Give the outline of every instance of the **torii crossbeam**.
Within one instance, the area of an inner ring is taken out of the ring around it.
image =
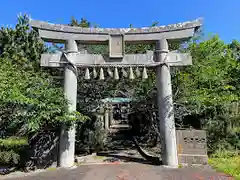
[[[114,68],[115,79],[119,79],[118,72],[118,68],[130,68],[130,80],[134,77],[132,68],[143,67],[143,76],[147,78],[146,71],[147,67],[156,67],[157,77],[158,100],[160,129],[163,151],[163,164],[169,166],[178,167],[178,162],[176,142],[176,136],[173,109],[171,80],[170,71],[170,66],[175,66],[192,65],[192,59],[189,53],[182,54],[175,51],[169,53],[168,46],[168,41],[177,41],[182,42],[190,39],[201,26],[202,24],[200,19],[197,20],[181,23],[164,26],[141,28],[88,28],[74,27],[65,25],[53,24],[41,21],[31,20],[30,24],[34,29],[38,30],[39,35],[45,42],[66,43],[65,51],[52,54],[43,54],[41,58],[41,66],[50,67],[64,67],[65,71],[64,90],[67,98],[70,102],[69,107],[70,112],[76,110],[77,86],[77,78],[73,68],[86,68],[85,79],[90,79],[89,68],[100,68],[100,79],[104,79],[103,74],[104,68]],[[62,167],[71,167],[74,163],[75,130],[74,126],[68,130],[63,126],[60,139],[60,154],[59,165]],[[145,54],[125,54],[124,49],[125,43],[129,44],[146,43],[144,44],[156,43],[156,47],[155,52],[150,51]],[[78,50],[77,44],[108,44],[109,48],[109,55],[100,55],[90,54]]]

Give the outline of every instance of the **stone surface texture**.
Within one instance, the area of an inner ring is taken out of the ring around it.
[[[112,165],[83,165],[74,169],[63,169],[49,170],[45,172],[34,173],[33,175],[21,176],[12,176],[0,178],[0,179],[17,180],[145,180],[149,179],[154,180],[229,180],[234,178],[227,175],[221,173],[217,173],[209,168],[188,168],[172,169],[166,168],[159,166],[155,166],[144,164],[117,164]]]
[[[47,22],[35,20],[31,20],[30,22],[31,26],[35,28],[40,29],[55,31],[61,32],[78,33],[88,33],[95,34],[93,33],[102,34],[127,34],[146,33],[157,33],[169,31],[173,31],[185,29],[194,28],[200,27],[202,24],[202,20],[200,19],[195,19],[197,20],[190,21],[174,24],[172,24],[164,26],[146,27],[140,28],[89,28],[75,27],[66,25],[49,23]]]

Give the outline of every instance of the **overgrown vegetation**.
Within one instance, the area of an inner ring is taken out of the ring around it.
[[[234,56],[233,50],[226,44],[217,37],[215,37],[200,43],[191,43],[188,48],[192,55],[194,64],[190,67],[178,73],[176,80],[177,80],[177,86],[178,94],[175,101],[180,104],[184,105],[188,110],[191,121],[200,121],[200,127],[206,130],[208,134],[208,140],[209,150],[214,151],[220,148],[223,149],[234,150],[240,148],[240,133],[239,129],[240,125],[239,104],[240,93],[239,82],[239,76],[240,64]]]

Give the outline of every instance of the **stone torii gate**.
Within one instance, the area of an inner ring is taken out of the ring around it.
[[[66,97],[69,101],[69,111],[72,112],[76,110],[77,94],[77,76],[76,72],[77,68],[85,68],[85,79],[90,79],[92,74],[95,79],[97,76],[96,68],[99,68],[100,73],[98,77],[102,81],[104,78],[104,69],[111,73],[109,70],[114,69],[113,74],[115,79],[119,79],[118,69],[121,68],[126,77],[126,72],[124,69],[129,68],[129,78],[132,79],[136,76],[139,76],[139,68],[144,70],[142,71],[143,78],[147,78],[146,68],[151,67],[156,67],[157,83],[160,131],[163,150],[163,164],[167,166],[176,167],[178,166],[175,125],[174,120],[171,81],[170,66],[177,66],[192,65],[192,60],[190,54],[183,54],[175,52],[169,52],[168,45],[168,41],[185,41],[192,37],[196,31],[201,25],[200,19],[192,21],[164,26],[144,28],[121,28],[117,29],[111,28],[89,28],[73,27],[65,25],[51,24],[46,22],[31,20],[30,24],[33,28],[38,30],[40,37],[46,42],[65,43],[65,51],[53,54],[42,54],[41,61],[41,66],[50,67],[60,67],[65,68],[64,83],[64,89]],[[75,142],[75,125],[68,129],[63,125],[61,132],[60,138],[59,159],[58,163],[60,167],[70,167],[74,165]],[[145,54],[124,54],[124,47],[125,43],[146,43],[144,44],[156,43],[156,47],[154,52],[150,51]],[[78,44],[108,44],[109,48],[109,53],[107,56],[98,54],[90,54],[78,50]],[[136,68],[135,74],[133,68]]]

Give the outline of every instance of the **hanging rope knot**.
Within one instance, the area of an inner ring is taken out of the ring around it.
[[[75,51],[67,51],[61,50],[62,53],[67,61],[67,64],[71,66],[73,68],[74,72],[78,78],[78,70],[76,64],[71,61],[68,56],[68,54],[72,53],[70,54],[74,53],[75,54],[79,52]]]

